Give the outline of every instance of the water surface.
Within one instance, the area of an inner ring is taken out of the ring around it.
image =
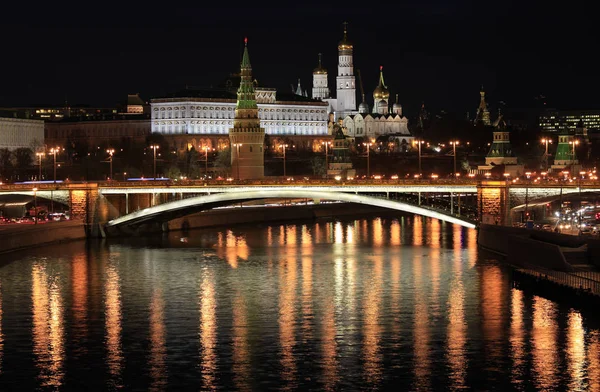
[[[475,231],[429,218],[381,217],[265,225],[171,233],[167,236],[57,245],[2,256],[0,264],[0,390],[167,390],[457,390],[600,390],[600,327],[597,317],[512,287],[510,273],[494,257],[477,250]]]

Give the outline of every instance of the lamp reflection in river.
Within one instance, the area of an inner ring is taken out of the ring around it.
[[[556,390],[557,386],[557,373],[558,369],[556,365],[559,361],[559,357],[556,348],[558,330],[556,320],[556,308],[554,303],[549,300],[536,296],[533,301],[533,322],[531,335],[532,345],[532,356],[534,375],[534,384],[538,390]]]
[[[205,270],[200,289],[199,297],[200,313],[200,342],[201,346],[200,361],[200,366],[203,383],[203,389],[212,390],[216,388],[217,355],[216,351],[217,337],[216,312],[216,304],[215,291],[213,279],[214,279],[209,270]]]
[[[150,391],[161,391],[165,389],[167,385],[166,372],[166,335],[164,319],[164,302],[161,287],[154,287],[150,307],[150,347],[149,370],[151,380]]]
[[[526,380],[527,375],[526,373],[528,369],[525,362],[525,355],[526,333],[524,326],[523,319],[524,302],[523,301],[523,292],[515,288],[511,288],[511,313],[510,336],[510,351],[512,355],[513,368],[511,374],[511,378],[514,385],[518,385]]]
[[[105,312],[106,334],[105,341],[107,352],[107,362],[113,386],[122,386],[121,371],[123,357],[122,353],[121,340],[122,325],[120,279],[116,266],[110,263],[106,268],[105,295]]]
[[[600,391],[600,357],[598,354],[600,351],[600,331],[594,330],[589,332],[588,342],[587,347],[587,364],[588,362],[587,371],[590,391]]]
[[[295,327],[296,323],[295,316],[296,289],[297,277],[297,271],[296,259],[291,255],[288,259],[280,262],[279,275],[280,282],[279,289],[280,294],[279,303],[279,320],[281,356],[282,378],[289,386],[293,385],[296,378],[296,361],[293,350],[296,344],[295,339]]]
[[[39,377],[43,386],[58,390],[63,383],[64,372],[62,368],[64,359],[64,331],[63,308],[59,276],[49,277],[46,266],[36,263],[33,267],[32,272],[33,338],[33,351],[36,358],[36,364],[40,371]]]
[[[312,293],[313,274],[312,269],[313,258],[308,255],[302,255],[302,312],[303,316],[302,329],[302,335],[305,340],[311,340],[312,336],[312,322],[314,317],[312,307],[313,300]]]
[[[238,266],[238,258],[244,260],[248,260],[249,254],[249,248],[245,238],[241,236],[236,237],[231,230],[227,230],[225,234],[222,232],[218,232],[216,253],[219,258],[224,258],[230,266],[235,270]]]
[[[398,221],[399,220],[394,219],[391,223],[390,230],[390,244],[394,246],[399,246],[401,243],[401,236],[400,225]]]
[[[364,370],[367,382],[374,388],[377,387],[382,375],[380,344],[381,327],[379,317],[382,295],[381,284],[383,276],[383,263],[382,256],[374,256],[373,261],[373,266],[371,279],[365,279],[363,284],[366,284],[363,308],[364,319],[363,322],[363,330],[364,340],[363,344],[364,366]]]
[[[248,340],[248,332],[247,307],[243,295],[237,289],[233,301],[232,337],[233,341],[232,347],[233,351],[232,356],[234,381],[238,390],[243,391],[251,391],[250,380],[252,379],[251,375],[250,352]]]
[[[441,227],[440,220],[436,219],[428,219],[429,226],[429,230],[430,244],[431,248],[439,248],[441,243],[441,237],[443,234],[441,231]]]
[[[313,247],[312,246],[313,241],[312,236],[310,229],[307,225],[302,225],[301,232],[301,240],[302,246],[306,248],[307,250],[312,251]]]
[[[423,224],[422,217],[417,215],[414,215],[412,219],[413,219],[413,245],[415,246],[419,246],[423,245]]]
[[[581,314],[571,309],[568,316],[567,343],[567,353],[566,351],[568,370],[568,374],[570,378],[568,389],[571,391],[585,390],[587,386],[586,384],[585,365],[586,360],[585,345],[585,333]]]
[[[458,390],[466,388],[465,382],[467,365],[465,345],[466,347],[466,325],[464,307],[464,288],[463,283],[460,277],[455,275],[452,280],[448,302],[448,315],[449,319],[447,343],[448,343],[447,352],[448,363],[450,368],[450,372],[449,376],[452,386],[451,390]]]
[[[508,286],[508,282],[503,281],[504,274],[498,266],[494,265],[483,265],[480,269],[480,291],[481,321],[484,347],[486,351],[485,361],[488,362],[484,365],[494,371],[498,370],[505,365],[502,364],[503,350],[503,342],[505,331],[502,318],[498,310],[505,308],[503,293],[508,291],[504,284]]]
[[[2,285],[0,280],[0,375],[2,375],[3,356],[4,340],[2,329],[2,318],[3,314],[2,301]]]
[[[297,226],[295,225],[290,225],[286,226],[286,244],[288,248],[292,248],[296,247],[297,243],[297,237],[296,239],[297,233]]]
[[[338,222],[335,223],[334,238],[334,243],[337,244],[343,244],[344,242],[343,228],[342,223],[338,221]]]
[[[383,228],[382,219],[380,218],[376,218],[371,222],[373,222],[372,231],[373,235],[372,236],[372,243],[374,247],[381,247],[384,241],[383,234]]]
[[[88,262],[86,254],[80,253],[73,256],[71,279],[72,293],[72,332],[74,341],[84,341],[87,335],[88,289]],[[86,351],[86,345],[78,345],[78,350],[82,352]]]
[[[422,255],[416,251],[413,261],[413,266],[414,286],[422,289],[416,290],[414,302],[415,306],[414,315],[413,335],[414,339],[413,345],[414,349],[414,368],[416,389],[421,390],[431,390],[430,380],[431,376],[430,341],[430,335],[429,324],[430,320],[426,294],[424,289],[427,285],[423,278],[424,276],[422,272],[423,262]],[[415,223],[421,218],[415,217]]]

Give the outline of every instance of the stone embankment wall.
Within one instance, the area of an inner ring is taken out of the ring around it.
[[[36,225],[32,224],[15,224],[5,225],[0,228],[0,254],[12,251],[26,249],[38,246],[83,239],[87,238],[84,222],[76,219],[72,221],[54,222],[45,223]]]
[[[572,251],[580,251],[586,263],[592,264],[600,267],[600,240],[593,238],[569,235],[530,229],[482,224],[478,230],[478,243],[482,248],[493,251],[505,257],[508,262],[516,266],[541,267],[561,271],[572,271],[573,267],[565,255],[573,256]]]

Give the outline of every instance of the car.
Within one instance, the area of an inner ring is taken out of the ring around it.
[[[547,231],[552,231],[552,225],[548,224],[543,224],[541,228],[542,230]]]

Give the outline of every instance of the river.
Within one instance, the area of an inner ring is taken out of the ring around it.
[[[208,229],[173,232],[164,236],[61,244],[3,255],[0,264],[0,390],[226,390],[441,390],[600,390],[600,325],[598,317],[513,287],[509,270],[493,256],[477,249],[475,230],[421,217],[378,216],[277,224],[252,224],[229,229]]]

